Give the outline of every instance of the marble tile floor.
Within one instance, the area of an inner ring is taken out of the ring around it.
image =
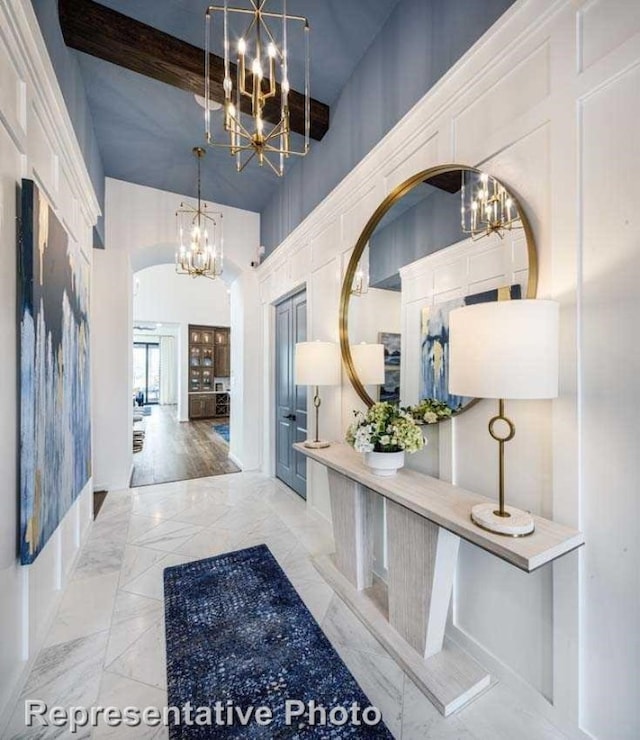
[[[379,707],[393,736],[407,740],[544,740],[566,736],[500,683],[453,717],[444,719],[317,573],[309,556],[333,551],[330,527],[320,518],[307,511],[304,501],[280,483],[259,474],[239,473],[110,493],[83,549],[52,626],[2,738],[72,737],[77,738],[166,738],[166,728],[112,728],[104,726],[79,731],[73,736],[62,728],[24,728],[24,698],[35,698],[62,706],[166,706],[166,693],[163,594],[163,568],[263,542],[270,548],[307,605],[373,704]]]

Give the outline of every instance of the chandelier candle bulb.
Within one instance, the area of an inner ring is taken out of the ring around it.
[[[470,234],[473,241],[495,233],[502,238],[505,231],[523,228],[521,218],[517,207],[505,188],[499,181],[485,173],[477,173],[466,171],[462,173],[461,202],[462,224],[463,233]],[[467,221],[467,213],[468,209],[471,215]],[[469,197],[471,202],[466,202]],[[469,180],[468,184],[465,179]]]
[[[213,279],[221,275],[223,269],[222,240],[222,213],[212,213],[206,203],[202,204],[201,195],[201,178],[200,163],[205,154],[205,150],[200,147],[196,147],[192,150],[197,159],[198,170],[197,179],[197,207],[182,202],[176,212],[178,245],[175,257],[176,273],[194,277],[203,276]],[[190,237],[190,243],[188,247],[184,244],[184,236],[186,223]]]
[[[242,171],[251,160],[255,159],[261,167],[265,162],[277,176],[284,174],[284,160],[293,155],[305,156],[309,148],[310,120],[310,83],[309,25],[306,18],[288,14],[286,0],[282,3],[282,13],[269,10],[267,6],[271,0],[244,0],[245,7],[231,7],[226,0],[222,6],[210,5],[207,9],[205,19],[205,93],[208,101],[211,95],[210,57],[214,24],[212,19],[217,12],[223,12],[222,34],[222,47],[224,51],[224,77],[223,90],[225,101],[224,129],[228,137],[227,143],[213,140],[209,116],[204,117],[207,144],[228,148],[235,157],[238,171]],[[291,149],[290,130],[288,55],[289,24],[293,24],[304,33],[305,42],[304,145],[301,150]],[[237,56],[236,70],[231,73],[230,47],[231,21],[235,18],[248,20],[247,27],[235,45]],[[265,105],[280,94],[280,120],[268,119],[276,124],[271,127],[265,126]],[[282,41],[278,40],[273,23],[282,20]],[[244,109],[240,102],[243,97],[247,99]],[[235,106],[230,106],[235,97]]]

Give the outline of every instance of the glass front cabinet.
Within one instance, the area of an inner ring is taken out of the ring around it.
[[[197,419],[229,417],[230,399],[228,388],[230,373],[230,329],[226,327],[204,326],[189,326],[189,419]]]

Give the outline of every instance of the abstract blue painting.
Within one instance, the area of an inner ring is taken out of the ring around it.
[[[22,180],[21,238],[19,242],[20,380],[20,544],[21,562],[26,565],[34,561],[91,476],[91,439],[89,337],[89,265],[54,213],[45,197],[32,180]]]
[[[379,400],[394,403],[398,403],[400,398],[400,376],[401,354],[401,333],[379,332],[378,337],[378,343],[382,344],[384,348],[384,369],[385,377],[384,384],[380,387],[379,396]]]
[[[449,342],[449,314],[453,309],[472,304],[503,300],[521,299],[521,286],[516,284],[467,296],[428,306],[422,309],[421,324],[421,374],[420,399],[434,398],[446,402],[455,412],[466,405],[471,399],[450,394],[448,390]]]

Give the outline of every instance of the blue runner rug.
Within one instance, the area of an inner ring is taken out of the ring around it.
[[[181,708],[188,704],[193,708],[190,725],[183,718],[180,725],[169,725],[170,740],[189,738],[348,738],[393,738],[379,716],[302,601],[267,547],[259,546],[164,569],[168,694],[169,706]],[[194,723],[197,717],[212,723],[204,727]]]
[[[230,438],[230,429],[228,423],[216,423],[212,425],[214,431],[218,434],[228,443]]]

